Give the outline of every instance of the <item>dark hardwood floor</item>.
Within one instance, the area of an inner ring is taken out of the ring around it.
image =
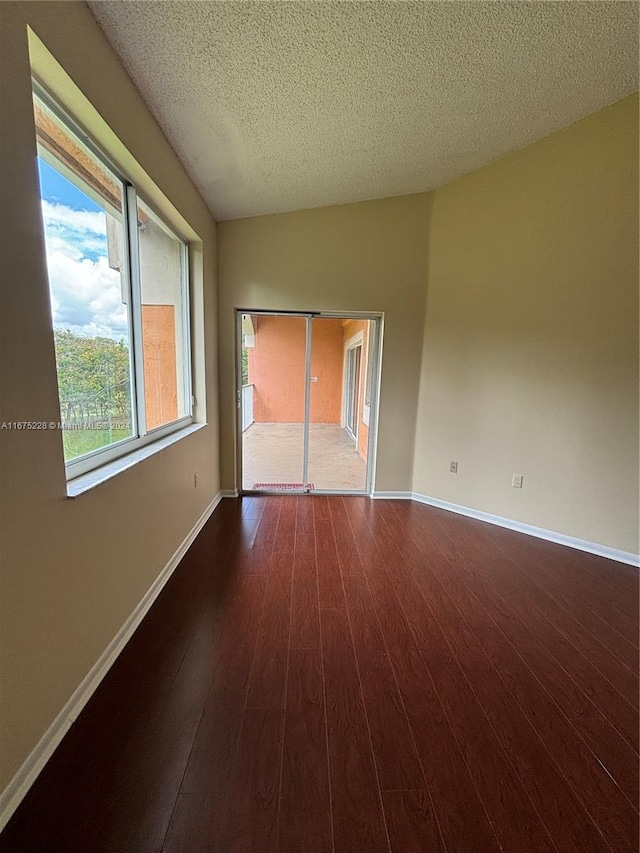
[[[638,849],[638,574],[636,569],[415,503],[358,498],[286,496],[222,501],[153,607],[0,836],[0,853],[421,853],[447,851],[451,853],[635,853]]]

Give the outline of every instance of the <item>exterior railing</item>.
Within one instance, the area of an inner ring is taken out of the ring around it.
[[[254,423],[253,414],[253,399],[254,385],[252,384],[242,385],[242,430],[243,432]]]

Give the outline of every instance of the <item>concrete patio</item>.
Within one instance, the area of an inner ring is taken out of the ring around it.
[[[243,489],[252,490],[257,483],[301,483],[303,476],[303,424],[254,423],[243,432]],[[328,424],[311,424],[309,439],[309,480],[316,490],[364,490],[366,486],[366,465],[356,450],[355,444],[342,427]]]

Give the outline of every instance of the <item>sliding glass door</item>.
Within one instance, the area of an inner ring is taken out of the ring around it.
[[[379,318],[374,315],[350,316],[319,314],[256,312],[238,313],[238,362],[241,381],[238,391],[238,426],[240,438],[242,490],[252,492],[322,492],[365,493],[370,490],[373,398],[377,385],[379,334]]]
[[[304,491],[306,377],[307,317],[285,314],[242,314],[241,319],[241,388],[239,394],[242,443],[242,489],[246,491]]]

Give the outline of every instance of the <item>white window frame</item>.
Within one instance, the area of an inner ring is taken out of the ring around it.
[[[373,395],[374,373],[374,334],[371,325],[368,328],[368,333],[367,350],[365,356],[366,357],[364,398],[363,405],[362,421],[368,428],[370,423],[371,401]]]
[[[189,284],[189,241],[173,226],[169,223],[111,160],[93,139],[63,108],[34,77],[32,81],[32,91],[56,117],[71,134],[76,136],[91,152],[121,182],[123,194],[123,232],[126,240],[125,267],[122,274],[127,294],[127,312],[129,333],[132,431],[133,435],[65,462],[67,481],[72,480],[142,448],[188,426],[193,423],[193,364],[191,346],[191,304]],[[137,223],[137,204],[139,198],[170,233],[180,242],[182,249],[181,309],[183,328],[183,366],[184,400],[187,413],[176,420],[149,430],[146,426],[140,274]]]
[[[362,366],[362,361],[365,356],[363,349],[364,335],[361,330],[345,342],[343,350],[343,381],[342,404],[342,415],[341,422],[342,426],[355,443],[357,448],[360,423],[359,410],[359,403],[360,395],[363,391],[360,377],[363,373]],[[356,403],[356,416],[355,431],[353,434],[348,426],[348,352],[360,347],[361,351],[360,357],[361,361],[358,379],[358,387],[359,391]]]

